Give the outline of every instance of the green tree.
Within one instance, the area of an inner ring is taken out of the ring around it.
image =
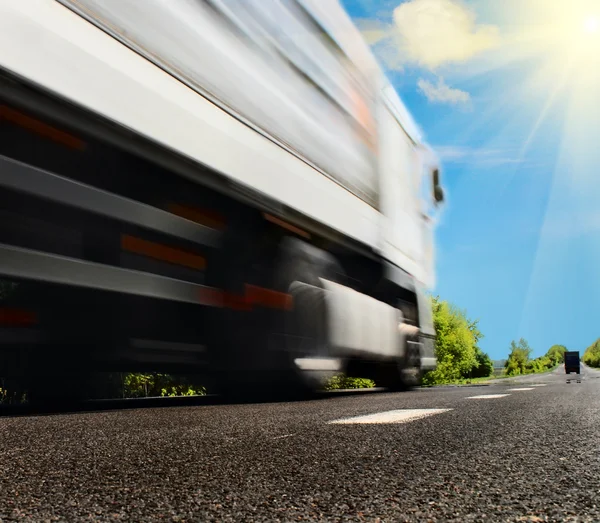
[[[463,378],[476,378],[487,377],[493,374],[493,362],[488,354],[484,353],[478,345],[478,342],[484,337],[478,326],[480,320],[468,320],[468,327],[473,337],[475,345],[475,353],[476,363],[467,374],[463,374]]]
[[[532,351],[525,339],[521,338],[518,343],[514,341],[511,342],[511,352],[505,364],[506,375],[514,375],[544,372],[554,367],[564,361],[564,354],[567,349],[562,345],[554,345],[549,349],[545,355],[534,359],[530,359],[530,355]]]
[[[509,375],[514,375],[525,374],[532,371],[528,364],[532,350],[527,341],[523,338],[521,338],[518,343],[513,340],[511,343],[511,351],[505,364],[506,374]]]
[[[154,383],[154,376],[151,374],[135,373],[131,373],[124,377],[124,383],[125,393],[127,397],[146,397],[153,394],[151,394]]]
[[[476,355],[476,358],[478,363],[477,367],[473,369],[471,376],[474,378],[487,377],[492,375],[494,370],[494,366],[493,362],[487,353],[485,353],[479,349]]]
[[[438,362],[437,368],[427,374],[424,378],[424,384],[435,384],[456,381],[467,376],[480,365],[477,356],[479,350],[477,344],[482,335],[478,327],[477,321],[469,320],[464,311],[437,297],[432,297],[432,304],[433,319],[436,332],[435,354]]]
[[[600,367],[600,337],[591,345],[585,350],[583,357],[583,362],[587,365],[593,367]]]
[[[563,345],[554,345],[547,351],[546,355],[552,362],[554,366],[558,365],[564,362],[564,354],[568,349]]]
[[[544,372],[549,369],[555,366],[553,361],[545,355],[545,356],[528,361],[525,367],[527,373],[537,373]]]

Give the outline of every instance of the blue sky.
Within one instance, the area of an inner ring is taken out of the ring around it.
[[[545,0],[392,0],[342,0],[430,143],[442,158],[445,184],[449,197],[437,233],[437,294],[465,309],[471,317],[479,318],[485,338],[480,345],[495,359],[506,357],[511,339],[526,338],[538,357],[556,342],[581,352],[600,336],[600,1],[592,0],[549,2]]]

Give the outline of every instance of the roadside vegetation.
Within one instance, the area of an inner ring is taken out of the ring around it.
[[[483,335],[478,326],[478,320],[470,319],[465,311],[436,296],[432,298],[432,306],[434,325],[437,335],[435,346],[435,352],[438,363],[436,370],[424,374],[423,383],[427,385],[458,383],[465,383],[490,377],[494,370],[493,362],[489,356],[481,350],[478,344]]]
[[[123,377],[123,391],[124,397],[132,398],[149,397],[201,396],[206,395],[206,388],[188,382],[184,379],[178,379],[168,374],[152,373],[148,374],[136,373],[129,373]]]
[[[582,359],[585,364],[591,367],[600,368],[600,338],[598,338],[593,344],[588,347],[585,351]]]
[[[428,373],[424,376],[424,385],[455,384],[468,384],[520,375],[546,372],[555,368],[564,362],[564,354],[567,349],[564,345],[554,345],[541,357],[531,359],[532,349],[524,338],[511,342],[507,359],[502,361],[500,368],[494,368],[494,363],[487,354],[482,351],[478,345],[483,336],[478,326],[478,321],[470,318],[465,311],[438,297],[432,297],[432,303],[434,324],[437,335],[435,350],[438,366],[436,370]],[[600,339],[588,349],[589,361],[595,361],[600,366]]]
[[[526,340],[522,338],[517,342],[511,341],[510,353],[505,365],[505,371],[508,376],[512,376],[544,372],[555,368],[559,365],[564,362],[564,354],[567,350],[565,346],[561,345],[554,345],[549,349],[545,355],[534,359],[530,358],[532,350]]]
[[[349,377],[343,374],[332,377],[332,378],[327,381],[324,387],[327,391],[336,390],[371,388],[375,387],[375,383],[372,379]]]
[[[533,351],[525,339],[511,342],[506,359],[495,362],[478,346],[483,337],[477,320],[470,318],[465,311],[436,296],[431,298],[434,324],[436,331],[435,353],[438,363],[436,370],[424,374],[423,384],[427,386],[446,384],[472,384],[500,378],[536,373],[548,372],[564,362],[564,354],[567,349],[564,345],[553,345],[542,357],[530,358]],[[134,398],[166,396],[201,396],[207,393],[206,388],[190,378],[159,373],[115,373],[101,376],[89,383],[92,398]],[[341,374],[332,378],[325,383],[325,390],[372,388],[377,385],[373,380],[359,377],[352,377]],[[20,403],[27,398],[0,378],[0,403]],[[582,359],[585,364],[594,367],[600,367],[600,338],[586,349]],[[0,285],[0,295],[12,290]]]
[[[102,373],[90,376],[86,383],[86,397],[93,399],[102,399],[158,397],[197,396],[207,395],[206,388],[188,377],[157,373]],[[27,392],[16,392],[17,388],[10,382],[0,378],[0,404],[15,404],[27,402]]]

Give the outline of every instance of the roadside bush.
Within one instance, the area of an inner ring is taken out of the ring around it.
[[[545,357],[540,358],[528,361],[525,367],[525,374],[533,373],[537,373],[544,372],[552,367],[552,361]]]
[[[19,404],[27,402],[27,397],[25,393],[19,394],[0,387],[0,405]]]
[[[512,376],[516,375],[538,373],[545,372],[555,367],[564,361],[564,354],[567,349],[562,345],[554,345],[549,349],[545,355],[534,359],[530,359],[530,355],[532,351],[525,339],[521,338],[518,343],[511,341],[511,351],[505,365],[506,375]]]
[[[423,377],[423,385],[431,385],[449,383],[457,383],[467,379],[491,376],[493,369],[493,363],[487,354],[483,353],[477,343],[484,337],[478,327],[478,321],[469,319],[464,311],[437,297],[432,297],[432,309],[434,325],[436,331],[435,354],[438,363],[436,370],[426,373]]]
[[[591,367],[596,367],[596,368],[600,367],[600,338],[597,340],[585,350],[583,357],[583,362],[587,365]]]
[[[532,350],[525,339],[521,338],[518,343],[513,340],[511,343],[511,351],[505,364],[506,374],[510,376],[519,375],[528,373],[528,363],[529,363]]]
[[[375,383],[372,379],[362,378],[348,377],[342,374],[333,377],[328,380],[325,385],[325,390],[335,390],[352,389],[371,388],[375,387]]]
[[[206,388],[204,387],[189,383],[185,380],[178,380],[174,377],[168,374],[154,373],[147,374],[143,373],[130,373],[123,378],[124,397],[131,398],[166,396],[185,396],[206,395]]]
[[[26,392],[18,384],[13,381],[0,378],[0,405],[19,404],[26,402],[27,398]]]
[[[564,345],[553,345],[546,354],[547,357],[552,360],[554,366],[564,363],[564,354],[567,350]]]
[[[199,396],[206,395],[206,391],[205,387],[194,387],[187,385],[180,385],[178,386],[170,386],[162,388],[161,391],[160,396],[164,397],[166,396],[170,397],[181,396]]]
[[[477,366],[471,371],[469,376],[464,376],[462,377],[477,378],[483,378],[488,377],[492,375],[494,371],[494,367],[493,362],[489,356],[489,355],[485,353],[478,349],[476,354]]]

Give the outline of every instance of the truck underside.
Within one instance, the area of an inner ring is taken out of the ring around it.
[[[252,380],[271,390],[312,390],[322,376],[343,371],[374,378],[383,386],[397,387],[415,383],[424,365],[433,361],[433,328],[422,312],[428,308],[412,277],[387,263],[366,247],[214,172],[113,123],[3,73],[0,77],[0,214],[0,376],[13,378],[29,390],[32,400],[67,394],[60,384],[67,376],[83,378],[93,371],[145,370],[204,374],[231,391]],[[332,337],[342,339],[344,329],[354,321],[365,324],[355,329],[357,339],[331,344]],[[402,345],[384,355],[380,346]],[[398,333],[398,325],[417,327]]]

